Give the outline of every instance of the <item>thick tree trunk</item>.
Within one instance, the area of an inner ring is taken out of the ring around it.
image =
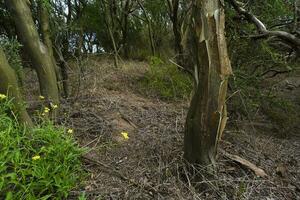
[[[20,122],[25,124],[30,127],[34,125],[26,110],[23,104],[22,98],[19,90],[17,78],[15,72],[10,66],[2,49],[0,47],[0,93],[3,94],[8,94],[8,97],[13,100],[14,108],[13,107],[14,111],[15,112],[17,117]]]
[[[14,0],[6,0],[6,3],[10,9],[12,13],[18,33],[18,35],[22,42],[25,48],[28,52],[34,67],[38,75],[40,86],[41,94],[47,98],[51,102],[58,104],[59,102],[59,94],[57,84],[57,80],[55,72],[55,66],[52,60],[46,47],[40,40],[39,36],[32,18],[30,9],[26,3],[28,1]]]
[[[217,146],[225,127],[227,118],[226,105],[225,106],[227,87],[228,77],[231,73],[231,65],[227,53],[227,49],[224,30],[225,26],[225,21],[224,10],[221,0],[196,0],[194,3],[193,17],[195,21],[193,24],[197,40],[194,50],[194,54],[197,66],[198,83],[196,87],[194,96],[192,100],[186,121],[184,144],[184,158],[190,163],[205,166],[214,166]]]

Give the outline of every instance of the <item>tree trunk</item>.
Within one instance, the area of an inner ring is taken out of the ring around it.
[[[126,0],[123,12],[124,12],[122,22],[123,20],[122,29],[122,40],[124,56],[127,60],[129,57],[129,47],[127,39],[128,37],[129,20],[129,15],[132,4],[131,6],[131,0]]]
[[[52,60],[46,47],[40,40],[39,36],[32,18],[30,9],[26,3],[28,1],[16,0],[6,0],[6,3],[10,9],[15,22],[19,37],[21,41],[25,48],[28,52],[34,67],[38,75],[40,86],[41,94],[46,97],[48,101],[58,104],[59,102],[59,94],[57,84],[57,80],[55,72],[55,66]]]
[[[148,29],[148,33],[150,45],[152,56],[155,56],[156,52],[154,41],[152,26],[152,22],[149,18],[147,14],[146,10],[143,5],[139,0],[138,3],[143,12],[145,19],[145,20],[147,23]]]
[[[61,71],[59,67],[56,62],[54,55],[53,46],[51,38],[51,33],[49,19],[49,14],[44,2],[42,1],[44,0],[40,0],[38,1],[39,7],[40,23],[42,38],[43,43],[44,43],[48,50],[49,56],[50,56],[53,63],[53,65],[55,68],[55,72],[57,79],[58,85],[57,85],[59,90],[61,91],[63,86],[62,87],[61,81],[62,83],[62,78]]]
[[[177,59],[176,59],[179,65],[185,68],[184,64],[185,65],[183,52],[182,37],[180,27],[181,29],[181,23],[180,23],[178,18],[179,4],[179,0],[167,0],[169,11],[170,20],[172,21],[172,26],[174,37],[174,47]]]
[[[191,103],[186,121],[184,144],[184,158],[190,163],[203,166],[214,166],[215,162],[217,146],[226,124],[227,119],[226,104],[225,106],[228,78],[231,73],[231,67],[227,52],[226,40],[224,31],[225,27],[225,22],[224,9],[221,0],[195,0],[193,7],[193,12],[192,16],[195,21],[192,25],[197,41],[193,54],[194,54],[197,67],[198,84],[196,86],[194,96]]]
[[[8,62],[2,48],[0,48],[0,93],[3,94],[8,94],[8,96],[13,102],[14,106],[13,108],[19,121],[22,123],[26,124],[27,126],[32,127],[33,123],[26,110],[23,104],[23,101],[19,90],[17,78],[15,72],[8,63]]]
[[[118,60],[118,51],[116,42],[115,37],[114,30],[111,29],[115,29],[114,23],[113,16],[117,16],[115,15],[114,14],[115,10],[113,6],[115,4],[113,0],[112,6],[111,4],[108,8],[105,4],[105,2],[103,2],[103,4],[105,11],[105,21],[107,28],[109,36],[111,40],[114,53],[114,65],[117,69],[119,67]]]

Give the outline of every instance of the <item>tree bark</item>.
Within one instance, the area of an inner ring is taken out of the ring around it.
[[[58,104],[59,102],[59,94],[57,84],[57,80],[55,72],[55,66],[53,62],[45,45],[41,42],[37,31],[31,15],[31,12],[28,5],[25,3],[28,1],[14,0],[6,0],[6,4],[10,9],[15,22],[19,37],[21,41],[25,48],[28,52],[34,67],[38,75],[40,87],[41,94],[46,97],[48,101]]]
[[[0,48],[0,93],[3,94],[8,94],[8,98],[12,99],[13,105],[13,110],[16,114],[17,117],[20,122],[32,128],[33,124],[33,123],[26,110],[23,104],[23,101],[20,92],[17,79],[15,72],[8,63],[8,62],[2,48]]]
[[[51,32],[49,20],[49,14],[48,10],[43,1],[44,0],[40,0],[38,1],[39,7],[39,14],[41,31],[42,39],[43,43],[44,43],[48,50],[49,56],[50,56],[53,63],[53,65],[55,68],[55,72],[57,79],[57,85],[60,92],[63,88],[62,82],[62,74],[61,70],[57,64],[56,61],[54,54],[52,41],[51,38]]]
[[[122,22],[123,20],[122,29],[122,42],[124,50],[123,49],[124,55],[124,56],[127,60],[129,57],[129,48],[127,39],[128,37],[129,20],[129,16],[131,5],[131,0],[126,0],[123,12],[124,12]]]
[[[192,99],[187,118],[186,123],[184,141],[184,157],[188,163],[204,166],[214,166],[216,157],[217,145],[220,139],[226,124],[227,119],[226,104],[225,105],[228,80],[228,78],[231,73],[231,67],[227,52],[226,40],[224,31],[225,27],[225,22],[224,9],[222,4],[223,0],[197,0],[194,2],[192,16],[195,22],[191,24],[197,39],[193,51],[195,58],[197,69],[198,83],[195,89],[195,93]]]
[[[185,68],[184,63],[185,63],[184,60],[183,50],[182,39],[181,31],[180,29],[181,25],[178,18],[179,4],[179,0],[167,0],[167,2],[169,10],[169,15],[172,22],[172,26],[174,37],[174,47],[177,59],[178,64],[183,67]]]

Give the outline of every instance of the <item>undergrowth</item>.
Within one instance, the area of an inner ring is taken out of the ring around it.
[[[228,104],[229,104],[229,110],[234,113],[238,113],[243,118],[247,118],[247,120],[255,120],[261,113],[269,120],[273,123],[278,133],[283,134],[282,136],[289,136],[285,134],[292,132],[291,130],[295,129],[298,124],[300,117],[296,103],[288,98],[284,97],[278,95],[277,89],[273,86],[276,82],[270,86],[266,87],[262,86],[264,82],[264,78],[256,75],[257,74],[250,75],[236,69],[235,76],[230,80],[230,85],[233,93]]]
[[[12,103],[7,98],[0,100],[0,199],[12,200],[17,199],[62,199],[67,197],[70,190],[74,188],[83,176],[83,170],[81,166],[80,157],[84,150],[78,146],[70,133],[63,128],[56,128],[49,120],[45,120],[42,124],[31,129],[28,129],[17,122],[11,112]]]
[[[150,68],[146,73],[144,78],[141,82],[141,87],[145,93],[153,95],[157,95],[162,98],[168,100],[184,99],[189,97],[191,93],[193,85],[191,77],[187,74],[179,70],[178,67],[173,64],[169,64],[157,57],[151,57],[150,62]]]

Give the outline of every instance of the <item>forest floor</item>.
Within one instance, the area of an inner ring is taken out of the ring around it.
[[[88,153],[84,156],[83,161],[87,176],[82,185],[70,194],[70,199],[78,199],[78,195],[84,192],[87,199],[258,199],[274,200],[281,199],[300,199],[300,139],[296,133],[284,138],[275,136],[271,133],[266,134],[264,128],[257,129],[255,125],[248,125],[253,122],[230,119],[219,148],[217,174],[208,180],[204,177],[202,182],[210,186],[199,192],[191,182],[192,178],[188,174],[182,157],[183,153],[183,140],[184,124],[189,102],[185,100],[177,101],[164,101],[156,97],[144,95],[139,88],[139,81],[147,69],[147,64],[143,62],[122,62],[122,69],[114,69],[112,61],[105,59],[93,59],[88,61],[79,82],[77,78],[76,68],[72,70],[73,86],[73,96],[62,103],[63,116],[56,119],[61,123],[74,129],[74,135],[81,146],[89,148]],[[267,176],[262,178],[257,176],[248,168],[235,161],[228,154],[238,156],[249,161],[265,171]],[[125,139],[120,132],[127,132],[130,139]],[[37,88],[31,87],[32,92],[38,96]],[[32,103],[37,97],[29,97]],[[30,106],[33,110],[35,106],[33,102]],[[35,79],[30,79],[32,85]]]

